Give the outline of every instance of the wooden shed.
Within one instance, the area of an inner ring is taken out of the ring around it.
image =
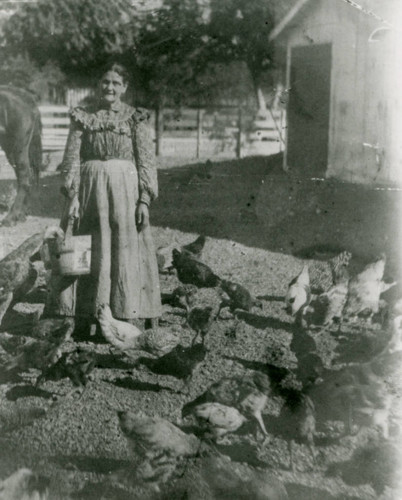
[[[402,185],[402,2],[398,0],[300,0],[270,34],[270,40],[286,48],[286,67],[287,89],[289,93],[286,148],[284,159],[284,168],[293,170],[303,176],[327,178],[332,177],[353,182],[373,184]]]

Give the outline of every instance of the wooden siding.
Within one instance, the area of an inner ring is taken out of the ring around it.
[[[373,183],[401,183],[402,163],[401,120],[402,95],[400,91],[402,80],[402,45],[401,34],[395,31],[383,32],[382,41],[369,42],[370,34],[377,28],[385,25],[375,19],[355,9],[342,0],[314,0],[304,6],[300,13],[281,34],[279,38],[291,48],[297,46],[328,43],[332,44],[332,63],[331,96],[327,177],[334,177],[354,182]],[[381,0],[381,6],[378,0],[360,0],[361,5],[378,13],[384,18],[396,22],[396,8],[402,10],[393,0]]]

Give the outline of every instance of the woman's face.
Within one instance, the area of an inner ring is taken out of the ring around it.
[[[127,85],[119,74],[113,71],[108,71],[102,76],[100,83],[100,87],[101,95],[104,101],[111,104],[120,101],[121,96],[124,94],[127,88]]]

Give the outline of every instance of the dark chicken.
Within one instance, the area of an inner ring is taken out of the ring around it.
[[[198,287],[215,287],[219,285],[221,281],[219,277],[205,264],[199,261],[188,252],[181,252],[174,248],[173,253],[173,265],[177,272],[178,277],[181,282],[185,284],[192,284]]]
[[[188,308],[188,304],[197,291],[197,287],[193,285],[187,284],[188,285],[183,285],[176,288],[170,293],[162,294],[162,304],[167,304],[171,306],[171,307],[187,309]]]
[[[186,245],[182,246],[182,251],[188,252],[198,259],[201,258],[204,247],[206,242],[206,238],[204,235],[200,235],[196,240]]]
[[[223,291],[230,298],[227,300],[224,299],[220,305],[220,310],[224,307],[229,307],[231,312],[233,313],[238,309],[243,311],[250,312],[253,307],[257,307],[262,309],[262,304],[259,300],[255,299],[245,287],[239,284],[226,280],[222,280],[220,285]]]

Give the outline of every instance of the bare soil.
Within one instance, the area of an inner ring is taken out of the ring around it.
[[[0,477],[4,478],[19,467],[26,466],[51,477],[50,498],[120,499],[158,497],[126,479],[116,480],[116,471],[129,470],[133,457],[118,426],[116,410],[140,410],[177,421],[184,403],[193,399],[210,384],[223,376],[242,373],[267,361],[289,367],[295,366],[295,358],[290,348],[291,340],[300,333],[284,309],[283,299],[288,283],[302,268],[302,256],[324,259],[339,248],[352,250],[356,269],[383,251],[388,255],[386,279],[401,278],[399,229],[401,194],[397,191],[377,190],[330,181],[320,182],[288,176],[281,171],[279,156],[215,162],[209,176],[205,175],[204,163],[178,165],[176,160],[164,160],[159,172],[160,196],[152,208],[151,219],[156,246],[167,244],[174,238],[185,245],[201,232],[208,237],[203,259],[220,276],[242,284],[263,300],[263,309],[256,314],[243,314],[236,338],[231,335],[233,319],[228,313],[214,324],[206,342],[209,350],[205,363],[192,379],[188,396],[179,392],[175,378],[155,375],[134,365],[129,358],[110,354],[109,345],[89,339],[73,341],[99,355],[99,364],[82,398],[63,396],[71,390],[71,381],[46,382],[41,389],[34,389],[32,384],[38,372],[21,373],[18,381],[2,381],[0,388]],[[234,461],[273,472],[285,484],[289,497],[294,500],[359,499],[401,499],[397,463],[378,451],[370,454],[372,446],[385,447],[400,444],[399,426],[392,426],[390,443],[384,442],[377,429],[363,427],[355,436],[340,436],[341,423],[334,421],[320,428],[317,438],[318,464],[314,469],[307,447],[298,444],[296,452],[297,473],[290,472],[287,444],[277,431],[280,400],[272,399],[265,410],[264,417],[271,439],[262,449],[248,425],[219,449]],[[13,228],[0,227],[0,250],[4,256],[30,235],[58,222],[62,209],[58,175],[53,171],[59,159],[55,155],[31,200],[30,213],[26,221]],[[350,341],[344,346],[332,332],[308,334],[325,362],[368,359],[373,340],[382,338],[381,326],[376,325],[368,334],[361,329],[346,333]],[[6,323],[8,333],[29,335],[35,311],[43,308],[43,297],[38,294],[25,303],[17,305]],[[10,175],[0,181],[0,201],[8,202],[15,183]],[[395,394],[394,415],[399,413],[400,383],[397,375],[388,381],[390,390]],[[179,283],[175,275],[161,275],[161,292],[171,291]],[[218,298],[213,290],[201,290],[200,303],[214,302]],[[184,319],[166,306],[164,317],[181,324]],[[45,413],[32,421],[25,416],[30,409],[42,409]],[[193,333],[182,327],[183,343],[188,344]],[[399,284],[392,293],[401,296]],[[363,343],[370,336],[371,344]]]

